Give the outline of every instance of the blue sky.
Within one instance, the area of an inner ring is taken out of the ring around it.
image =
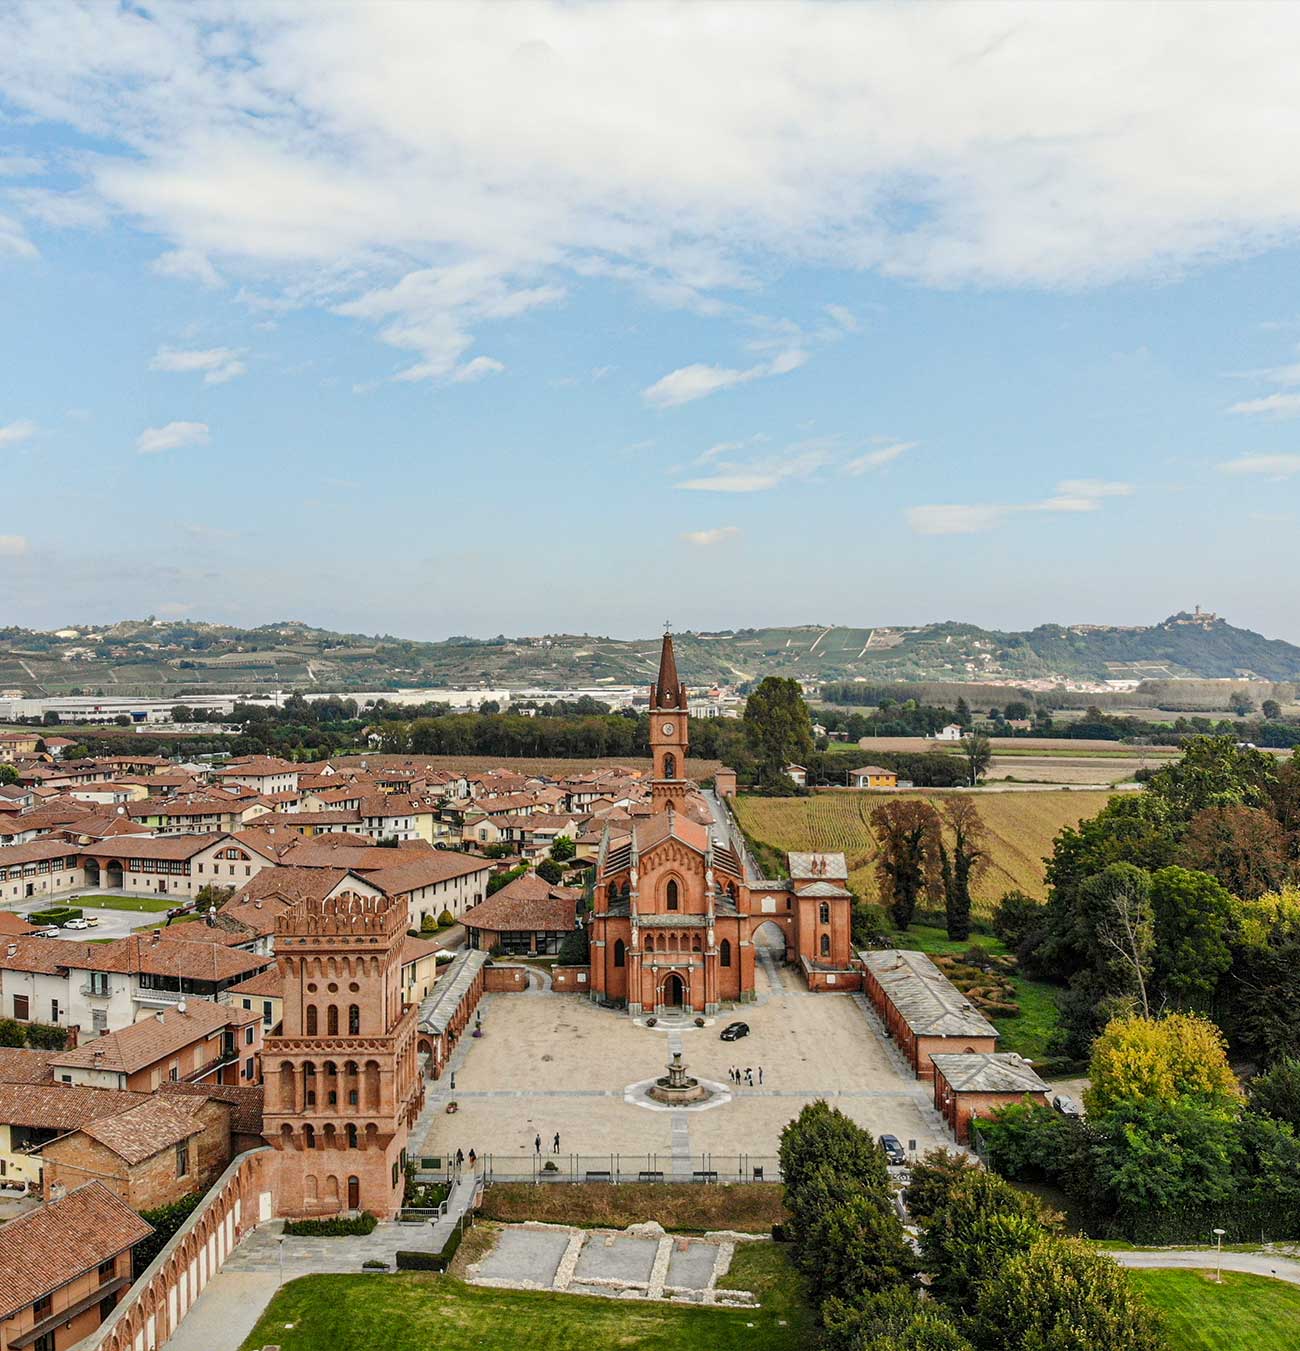
[[[7,508],[0,523],[0,621],[45,627],[151,613],[249,624],[281,619],[430,638],[456,633],[615,632],[778,623],[903,624],[955,617],[1011,629],[1049,621],[1143,623],[1197,603],[1271,635],[1300,641],[1300,594],[1293,584],[1300,458],[1300,96],[1291,63],[1300,23],[1291,7],[859,6],[117,6],[45,0],[0,11],[0,449]]]

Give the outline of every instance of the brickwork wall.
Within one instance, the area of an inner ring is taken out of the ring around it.
[[[522,967],[494,965],[484,967],[484,987],[487,992],[494,993],[523,991],[527,988],[528,980],[526,969]]]
[[[554,991],[588,993],[590,988],[590,966],[554,966],[552,970],[552,987]]]
[[[173,1334],[209,1280],[221,1269],[227,1257],[249,1231],[274,1215],[276,1208],[276,1152],[263,1147],[235,1158],[217,1181],[202,1206],[189,1217],[154,1261],[141,1275],[106,1321],[71,1351],[152,1351]]]

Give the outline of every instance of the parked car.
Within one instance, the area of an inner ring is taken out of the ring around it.
[[[62,933],[58,925],[51,925],[37,930],[37,936],[58,938]]]
[[[879,1144],[887,1159],[888,1163],[892,1166],[904,1166],[907,1162],[907,1154],[898,1138],[890,1134],[884,1134],[879,1137]]]
[[[71,918],[63,923],[63,929],[83,930],[90,927],[89,921],[83,917],[78,916]]]
[[[1077,1100],[1067,1095],[1057,1093],[1052,1100],[1052,1107],[1066,1116],[1081,1117],[1083,1113],[1083,1109]]]
[[[93,916],[85,916],[84,919],[85,925],[89,927],[97,927],[100,921],[98,916],[91,915]]]
[[[750,1031],[749,1025],[741,1020],[730,1024],[724,1028],[720,1035],[720,1040],[731,1042],[736,1041],[748,1035]]]

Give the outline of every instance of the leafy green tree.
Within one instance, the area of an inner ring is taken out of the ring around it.
[[[978,1128],[983,1154],[989,1166],[1001,1176],[1018,1181],[1055,1181],[1070,1173],[1081,1144],[1078,1119],[1067,1116],[1044,1104],[1027,1099],[1005,1105],[980,1118]]]
[[[946,798],[943,804],[942,817],[947,832],[941,832],[939,842],[941,873],[944,887],[947,936],[954,941],[964,941],[970,936],[971,884],[989,862],[988,834],[975,802],[968,796]]]
[[[7,764],[0,764],[0,786],[10,785],[18,783],[20,776],[17,770],[13,765]]]
[[[1264,806],[1268,799],[1269,789],[1276,777],[1274,758],[1266,752],[1239,745],[1234,735],[1195,737],[1184,743],[1182,757],[1162,767],[1148,781],[1147,792],[1164,803],[1175,820],[1185,822],[1205,807],[1238,806]]]
[[[1300,1057],[1285,1056],[1279,1059],[1265,1072],[1254,1077],[1248,1085],[1249,1102],[1252,1111],[1288,1124],[1300,1133]]]
[[[1261,705],[1261,711],[1265,719],[1271,721],[1276,721],[1280,719],[1282,713],[1281,706],[1275,699],[1264,699]]]
[[[541,861],[537,866],[536,870],[538,877],[553,885],[560,883],[563,879],[565,870],[563,865],[550,857]]]
[[[1011,949],[1018,950],[1032,930],[1040,926],[1046,917],[1044,904],[1019,890],[1011,890],[1003,894],[994,911],[992,919],[993,930]]]
[[[566,965],[587,965],[590,959],[589,952],[589,931],[585,925],[580,925],[565,935],[561,942],[558,958],[560,963]]]
[[[1044,1236],[1027,1251],[1014,1255],[982,1286],[970,1330],[977,1351],[1004,1351],[1013,1347],[1025,1351],[1167,1351],[1158,1320],[1141,1299],[1124,1271],[1112,1260],[1079,1241]]]
[[[1171,866],[1157,872],[1151,877],[1150,898],[1154,922],[1153,972],[1157,986],[1178,1008],[1209,1009],[1221,980],[1231,967],[1232,957],[1229,941],[1233,927],[1233,900],[1226,890],[1209,874]]]
[[[1251,900],[1280,887],[1286,879],[1289,864],[1287,838],[1282,826],[1269,810],[1243,805],[1208,806],[1194,815],[1186,828],[1179,852],[1179,860],[1184,866],[1211,874],[1236,896]]]
[[[577,852],[577,846],[574,840],[565,834],[556,838],[552,844],[549,852],[552,859],[558,862],[566,862],[574,858]]]
[[[807,1228],[803,1242],[806,1256],[802,1264],[814,1298],[819,1301],[833,1295],[872,1293],[914,1281],[918,1263],[905,1235],[899,1218],[888,1198],[859,1189],[852,1197],[819,1216]]]
[[[954,720],[965,729],[971,725],[972,718],[970,706],[964,697],[959,697],[955,706]]]
[[[1159,1018],[1131,1016],[1115,1018],[1106,1028],[1094,1047],[1090,1068],[1090,1083],[1085,1098],[1090,1116],[1098,1117],[1118,1107],[1196,1099],[1220,1111],[1235,1112],[1243,1095],[1228,1060],[1223,1035],[1214,1022],[1192,1013],[1172,1013]]]
[[[992,757],[991,744],[988,737],[982,734],[977,733],[964,738],[962,744],[962,752],[966,758],[969,775],[969,782],[972,787],[977,786],[980,779],[988,768]]]
[[[926,1221],[945,1203],[952,1188],[969,1175],[976,1165],[969,1155],[936,1147],[928,1151],[911,1169],[905,1198],[909,1214],[918,1222]]]
[[[902,1285],[854,1299],[829,1298],[822,1306],[823,1336],[821,1344],[822,1351],[972,1351],[970,1343],[935,1301],[921,1299],[913,1289]]]
[[[755,761],[760,784],[776,784],[785,778],[785,767],[792,763],[804,763],[813,753],[812,723],[799,681],[790,678],[765,677],[747,699],[743,719],[744,730]]]
[[[783,1129],[779,1145],[779,1160],[788,1198],[794,1198],[817,1169],[828,1168],[873,1191],[884,1193],[889,1187],[888,1164],[869,1133],[837,1109],[831,1107],[822,1099],[806,1105]]]

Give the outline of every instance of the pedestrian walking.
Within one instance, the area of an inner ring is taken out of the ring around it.
[[[463,1165],[464,1161],[464,1155],[462,1150],[459,1147],[456,1152],[456,1162],[457,1170],[459,1171]]]
[[[558,1131],[554,1134],[553,1145],[553,1153],[558,1155],[560,1152],[560,1135]]]
[[[747,1067],[745,1073],[747,1086],[753,1086],[754,1084],[753,1071],[751,1067]]]
[[[763,1083],[763,1069],[761,1065],[758,1068],[758,1083],[761,1087]]]
[[[476,1152],[472,1147],[468,1155],[468,1161],[471,1172],[475,1171],[476,1165]]]
[[[541,1140],[540,1133],[538,1133],[535,1138],[535,1151],[538,1156],[540,1156],[542,1143]]]

